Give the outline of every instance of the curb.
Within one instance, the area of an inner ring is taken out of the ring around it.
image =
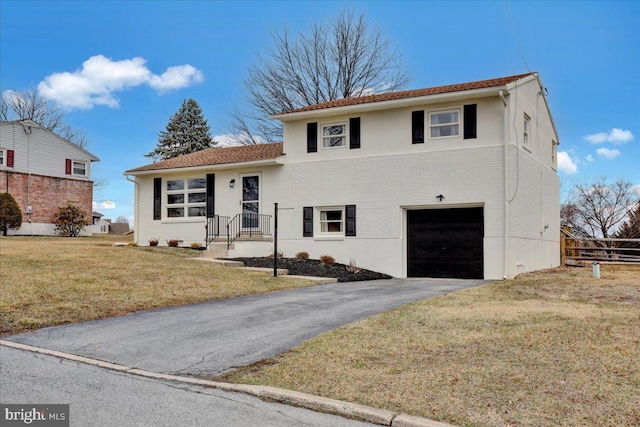
[[[269,386],[262,386],[226,383],[152,372],[62,352],[8,341],[0,340],[1,346],[48,355],[99,367],[149,378],[167,380],[213,388],[225,391],[242,393],[254,396],[264,400],[305,408],[318,412],[328,413],[380,425],[395,427],[456,427],[452,425],[422,418],[357,404]]]

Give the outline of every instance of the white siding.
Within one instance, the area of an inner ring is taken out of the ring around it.
[[[89,180],[92,155],[46,130],[34,125],[24,127],[18,123],[9,122],[0,124],[0,149],[14,150],[14,171],[56,177]],[[86,176],[65,175],[66,158],[87,163]],[[2,165],[0,170],[6,169],[6,165]]]

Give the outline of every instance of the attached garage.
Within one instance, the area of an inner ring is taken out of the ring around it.
[[[482,207],[470,208],[407,210],[407,277],[416,277],[476,279],[484,279],[483,260],[484,215]]]

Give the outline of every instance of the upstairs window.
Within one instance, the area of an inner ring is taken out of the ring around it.
[[[333,124],[322,125],[322,148],[338,148],[347,146],[347,123],[335,123]]]
[[[196,178],[194,179],[168,180],[166,184],[167,218],[193,217],[204,217],[206,214],[206,178]]]
[[[5,157],[6,159],[5,151],[4,149],[0,149],[0,166],[5,166],[6,164]]]
[[[530,133],[530,124],[531,120],[529,116],[526,114],[524,114],[524,123],[523,127],[524,131],[523,138],[524,145],[527,146],[529,145]]]
[[[86,176],[87,176],[87,166],[86,162],[77,161],[73,161],[72,165],[73,169],[73,175]]]
[[[430,129],[430,138],[457,137],[460,135],[460,114],[459,110],[451,110],[449,111],[441,111],[430,113],[429,117]]]
[[[557,168],[557,148],[558,144],[556,141],[552,141],[552,149],[551,162],[551,166],[555,171]]]

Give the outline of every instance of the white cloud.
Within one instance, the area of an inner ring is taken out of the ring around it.
[[[558,154],[558,169],[569,175],[575,174],[578,170],[578,166],[571,158],[567,152],[561,151]]]
[[[213,140],[217,142],[219,147],[225,147],[245,145],[240,142],[248,138],[242,136],[246,134],[222,134],[213,137]],[[263,138],[257,137],[259,143],[267,143]]]
[[[596,150],[596,152],[599,156],[604,158],[608,160],[612,160],[619,156],[621,154],[620,150],[614,149],[600,148]]]
[[[631,141],[635,138],[631,131],[627,130],[623,130],[619,128],[613,128],[608,132],[602,132],[585,136],[584,139],[589,142],[593,144],[598,144],[602,143],[607,142],[611,143],[615,145],[620,145]]]
[[[590,163],[593,162],[594,162],[595,158],[594,160],[594,157],[590,154],[586,156],[586,161]]]
[[[632,187],[632,191],[636,193],[636,194],[640,196],[640,184],[638,184]]]
[[[162,75],[155,75],[145,65],[147,61],[141,57],[116,61],[101,55],[92,56],[82,64],[82,68],[73,72],[62,72],[49,75],[38,85],[38,90],[41,96],[54,100],[63,107],[69,109],[90,109],[97,105],[105,105],[111,108],[119,107],[119,101],[114,93],[144,84],[146,84],[161,93],[186,87],[204,80],[203,73],[190,65],[185,65],[169,67]]]
[[[108,200],[104,200],[106,201],[94,202],[93,201],[92,208],[94,210],[108,210],[115,209],[116,205],[114,201]]]

